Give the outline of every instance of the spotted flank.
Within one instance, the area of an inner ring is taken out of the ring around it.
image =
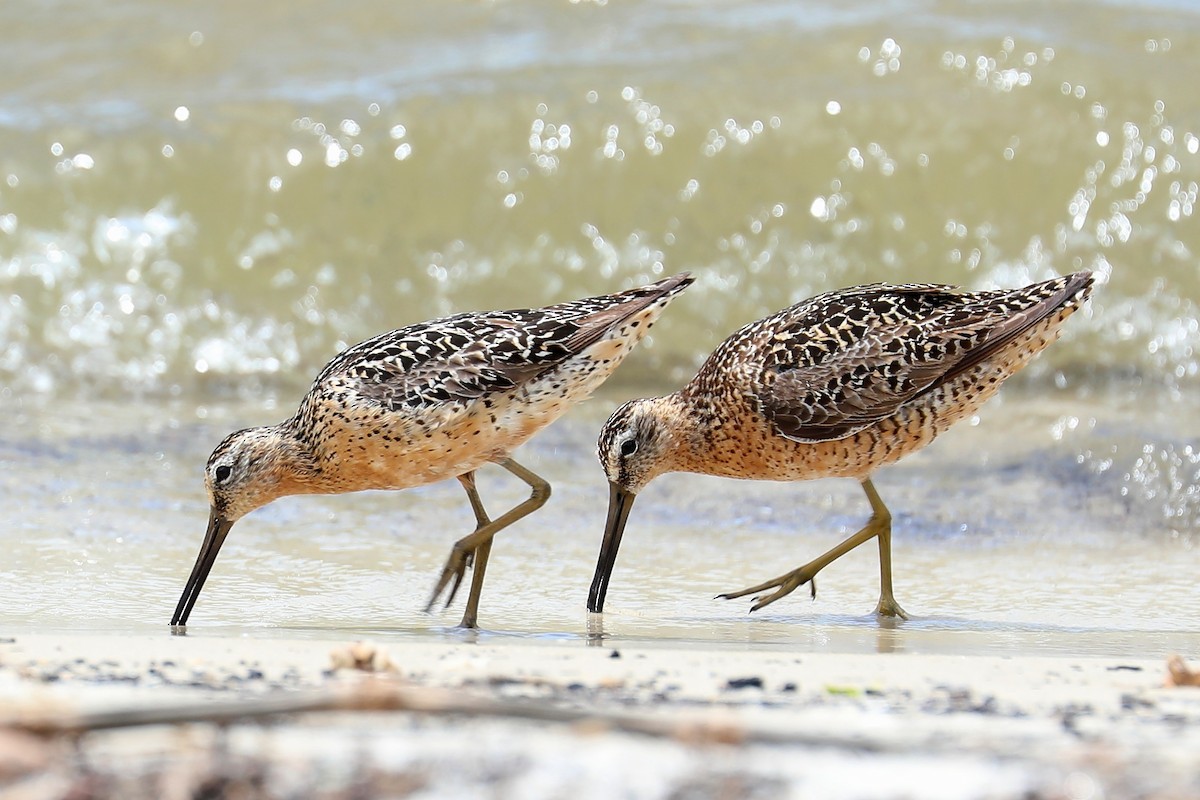
[[[637,493],[661,473],[683,471],[745,479],[802,480],[826,477],[851,477],[863,484],[874,513],[864,529],[825,555],[780,577],[722,598],[756,594],[755,611],[813,580],[821,568],[868,539],[879,538],[881,559],[881,598],[876,610],[880,615],[906,616],[892,595],[890,560],[890,516],[869,479],[875,470],[923,447],[957,421],[974,413],[1007,379],[1058,337],[1064,321],[1084,304],[1093,287],[1093,274],[1081,272],[1012,290],[966,292],[951,286],[922,284],[860,286],[822,294],[741,328],[718,346],[685,388],[664,397],[630,401],[616,410],[599,433],[599,457],[611,486],[608,524],[589,598],[589,610],[601,612],[624,525]]]
[[[474,532],[456,543],[429,605],[448,587],[450,603],[469,565],[475,565],[462,626],[474,627],[486,563],[494,533],[542,506],[551,491],[545,480],[511,459],[511,452],[595,390],[641,340],[671,300],[694,280],[689,275],[681,274],[640,288],[541,308],[460,314],[388,332],[346,349],[325,366],[291,418],[277,425],[236,431],[219,444],[208,460],[205,476],[211,507],[209,530],[171,624],[185,624],[229,529],[242,516],[280,497],[295,494],[330,494],[375,489],[401,489],[456,477],[466,490],[477,524]],[[475,488],[474,471],[488,463],[499,464],[531,487],[530,498],[496,519],[489,517]]]

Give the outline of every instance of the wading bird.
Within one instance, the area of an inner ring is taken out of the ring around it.
[[[430,609],[450,583],[448,606],[472,561],[475,570],[461,626],[475,627],[486,565],[495,533],[542,506],[551,493],[547,481],[512,459],[509,453],[591,393],[615,370],[670,302],[693,278],[682,274],[640,288],[536,309],[458,314],[385,333],[344,350],[321,371],[293,417],[279,424],[236,431],[219,444],[208,460],[204,478],[211,506],[206,536],[170,624],[185,625],[230,528],[244,515],[282,496],[407,488],[456,477],[466,490],[477,528],[455,544],[430,601]],[[498,464],[532,487],[530,497],[494,520],[489,518],[476,489],[474,472],[487,463]]]
[[[602,427],[597,451],[610,485],[608,516],[587,608],[601,612],[627,518],[638,493],[661,473],[680,471],[746,479],[789,481],[829,477],[853,478],[861,483],[871,507],[871,517],[861,530],[816,559],[770,580],[719,597],[730,599],[755,594],[753,612],[809,583],[834,560],[874,537],[878,542],[882,580],[877,615],[908,617],[893,596],[891,562],[891,516],[870,479],[875,470],[923,447],[957,421],[974,413],[1007,379],[1059,336],[1062,324],[1091,294],[1093,274],[1081,272],[1011,290],[965,292],[946,285],[865,285],[821,294],[742,328],[719,345],[685,388],[664,397],[633,400],[619,407]]]

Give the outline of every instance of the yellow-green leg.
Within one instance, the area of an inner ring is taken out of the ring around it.
[[[488,539],[477,546],[474,552],[466,555],[464,569],[474,565],[471,587],[461,626],[469,628],[475,626],[478,610],[478,602],[481,591],[492,542]],[[478,494],[473,471],[458,477],[465,490],[476,520],[476,532],[491,522]],[[452,604],[463,579],[463,571],[455,574],[455,579],[445,603],[447,608]]]
[[[426,609],[430,612],[443,591],[454,581],[451,598],[460,583],[473,556],[475,572],[461,627],[476,628],[478,607],[483,581],[483,576],[493,537],[496,533],[544,505],[550,495],[550,485],[544,479],[511,459],[506,459],[497,463],[529,485],[532,491],[530,497],[495,520],[488,521],[474,486],[473,476],[464,483],[480,526],[472,533],[455,543]]]
[[[881,616],[908,619],[908,615],[894,598],[892,578],[891,545],[891,515],[881,499],[871,481],[867,478],[861,485],[866,493],[872,508],[872,519],[879,522],[877,535],[879,551],[881,583],[881,594],[875,610],[876,615]]]
[[[834,561],[872,538],[878,538],[880,557],[881,583],[880,598],[875,611],[878,616],[894,616],[907,619],[908,615],[895,600],[893,593],[891,567],[891,515],[879,496],[870,479],[864,479],[861,484],[871,505],[872,515],[864,527],[858,532],[817,558],[798,568],[776,578],[740,591],[719,595],[720,599],[733,599],[752,594],[756,595],[774,589],[770,595],[756,596],[751,611],[756,611],[789,594],[797,588],[813,581],[819,572]],[[815,583],[812,591],[815,597]]]

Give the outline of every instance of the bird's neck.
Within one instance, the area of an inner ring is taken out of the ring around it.
[[[658,399],[660,410],[660,419],[667,422],[671,440],[670,453],[663,472],[689,472],[705,474],[710,471],[705,467],[709,462],[709,455],[715,444],[717,431],[712,426],[717,419],[704,404],[697,404],[694,399],[687,397],[680,391]]]
[[[308,443],[298,433],[299,429],[295,417],[271,428],[277,450],[277,461],[280,470],[279,479],[280,495],[324,493],[331,491],[331,487],[326,486],[327,476],[321,469],[319,460]]]
[[[744,432],[740,429],[750,417],[737,412],[744,404],[739,398],[725,397],[717,404],[710,393],[689,393],[687,387],[665,399],[670,403],[672,418],[679,421],[673,428],[674,443],[673,470],[727,477],[741,477],[744,459],[742,440]]]

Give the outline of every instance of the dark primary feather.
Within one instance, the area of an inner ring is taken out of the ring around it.
[[[895,413],[898,408],[980,363],[1090,286],[1090,276],[1072,276],[1015,290],[967,293],[950,286],[928,285],[891,286],[878,284],[817,296],[763,321],[763,330],[772,332],[763,347],[761,390],[755,395],[761,409],[782,435],[807,442],[842,438]]]

